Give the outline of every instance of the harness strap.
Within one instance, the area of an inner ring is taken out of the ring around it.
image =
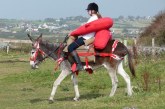
[[[124,58],[125,57],[120,57],[117,55],[113,54],[112,53],[110,57],[115,59],[118,60],[123,60]]]
[[[45,52],[44,52],[40,49],[37,50],[43,55],[45,55]]]
[[[115,40],[112,46],[112,50],[111,53],[113,53],[116,48],[119,41],[117,40]]]
[[[88,68],[89,64],[88,63],[88,56],[85,57],[86,68]],[[95,46],[92,45],[90,46],[89,47],[89,48],[87,52],[89,53],[89,51]]]
[[[40,55],[45,55],[45,53],[41,50],[38,42],[36,43],[34,44],[36,45],[34,45],[37,50],[36,51],[33,58],[32,56],[30,59],[30,61],[34,61],[35,62],[39,52],[42,54]]]
[[[87,57],[87,56],[95,55],[95,56],[102,56],[102,57],[107,57],[107,56],[110,57],[110,60],[111,60],[111,58],[117,59],[116,60],[123,60],[125,58],[117,56],[117,55],[113,54],[114,51],[114,52],[117,46],[117,45],[119,41],[117,40],[114,41],[113,45],[112,45],[112,50],[111,53],[96,53],[94,52],[94,53],[83,53],[83,52],[78,53],[79,56],[86,56]],[[87,60],[86,61],[87,61]],[[86,62],[87,63],[87,62]]]
[[[54,69],[56,71],[61,63],[64,59],[62,56],[61,58],[60,58],[56,61],[57,63]]]
[[[91,53],[79,52],[78,55],[81,56],[92,56],[92,55],[104,57],[111,57],[117,60],[122,60],[123,58],[124,57],[119,57],[119,56],[112,53]]]
[[[35,62],[39,52],[42,54],[40,55],[45,55],[45,53],[40,49],[38,47],[35,53],[34,57],[32,57],[31,56],[30,61],[34,61]]]
[[[35,60],[33,60],[35,63],[39,50],[38,52],[38,48],[35,54],[33,59]]]
[[[94,53],[81,52],[78,52],[78,55],[81,56],[87,56],[96,55],[95,51]]]
[[[113,53],[116,48],[119,41],[117,40],[115,40],[112,46],[112,49],[111,54],[113,54]],[[111,61],[112,57],[112,55],[110,58]]]

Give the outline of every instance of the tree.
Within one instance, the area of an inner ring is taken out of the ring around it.
[[[47,22],[55,22],[55,19],[51,18],[45,18],[44,21]]]
[[[124,16],[119,16],[118,19],[120,20],[124,20]]]
[[[134,21],[135,17],[133,16],[128,16],[128,18],[130,21]]]

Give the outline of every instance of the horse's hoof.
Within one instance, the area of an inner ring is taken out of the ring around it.
[[[110,94],[109,97],[113,97],[114,95],[115,94]]]
[[[55,103],[54,102],[54,100],[50,100],[49,98],[48,102],[49,100],[49,104]]]
[[[79,101],[79,98],[75,98],[77,97],[73,98],[74,101]]]

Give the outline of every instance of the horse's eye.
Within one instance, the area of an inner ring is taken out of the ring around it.
[[[34,54],[34,52],[31,52],[31,54]]]

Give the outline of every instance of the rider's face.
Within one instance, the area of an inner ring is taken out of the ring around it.
[[[91,17],[92,13],[92,10],[87,10],[88,13]]]
[[[87,10],[89,15],[92,16],[92,15],[98,13],[96,11],[92,10]]]

